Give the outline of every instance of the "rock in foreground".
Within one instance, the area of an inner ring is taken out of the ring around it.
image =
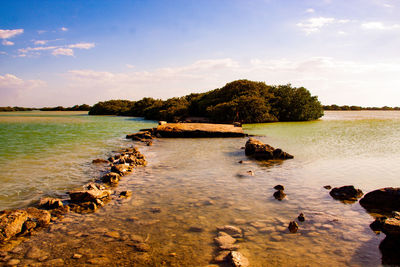
[[[294,157],[293,156],[283,151],[279,148],[276,149],[271,146],[267,144],[265,144],[253,138],[248,138],[250,139],[246,142],[245,149],[245,154],[248,156],[252,156],[256,158],[256,159],[265,160],[279,159],[282,160],[287,159],[291,159]]]
[[[360,201],[361,206],[368,210],[372,210],[388,212],[396,210],[400,210],[400,188],[387,187],[389,188],[384,188],[372,191],[366,194]]]
[[[334,199],[352,201],[357,201],[357,199],[363,196],[363,192],[359,189],[357,189],[353,186],[351,185],[349,186],[345,186],[333,188],[330,192],[330,194]]]

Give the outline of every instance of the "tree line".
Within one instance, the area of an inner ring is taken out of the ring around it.
[[[0,112],[4,112],[21,111],[31,111],[35,110],[48,111],[89,111],[91,108],[92,107],[86,104],[81,104],[83,105],[75,105],[71,107],[65,107],[61,106],[53,107],[31,108],[19,107],[18,106],[12,107],[9,106],[5,107],[0,107]]]
[[[211,122],[226,123],[236,122],[247,123],[254,123],[284,121],[305,121],[319,119],[323,114],[323,108],[316,95],[312,96],[306,88],[302,87],[293,87],[289,84],[275,86],[267,85],[263,82],[259,82],[246,80],[238,80],[226,84],[224,87],[213,90],[203,93],[194,93],[181,97],[175,97],[165,100],[157,99],[146,97],[138,101],[120,100],[111,100],[97,103],[90,110],[88,115],[116,115],[142,117],[154,120],[163,120],[173,122],[188,120],[188,118],[205,118]]]
[[[366,107],[356,106],[352,105],[352,106],[345,105],[341,106],[334,104],[332,105],[324,105],[323,108],[325,110],[334,110],[338,111],[342,110],[346,111],[355,110],[355,111],[362,110],[400,110],[400,107],[390,107],[386,106],[380,107]]]

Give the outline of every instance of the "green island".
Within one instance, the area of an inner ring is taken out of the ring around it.
[[[315,120],[323,116],[323,108],[316,95],[312,96],[306,88],[302,87],[292,87],[290,84],[274,86],[268,85],[263,82],[259,82],[247,80],[236,80],[225,85],[224,87],[203,93],[194,93],[181,97],[176,97],[165,100],[151,98],[147,97],[138,101],[120,100],[111,100],[95,104],[89,111],[89,115],[119,115],[126,116],[143,117],[147,119],[169,121],[173,122],[198,120],[207,121],[218,123],[229,123],[233,122],[250,123],[257,123],[283,121],[304,121]]]

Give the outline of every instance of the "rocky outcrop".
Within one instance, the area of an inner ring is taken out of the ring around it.
[[[359,189],[356,189],[354,186],[350,185],[349,186],[345,186],[333,188],[330,192],[330,194],[334,199],[346,201],[357,201],[357,199],[363,196],[363,192]]]
[[[251,156],[257,159],[262,160],[270,160],[277,159],[282,160],[287,159],[291,159],[294,157],[293,156],[283,151],[279,148],[276,149],[271,146],[267,144],[265,144],[253,138],[249,138],[245,145],[245,153],[247,156]]]
[[[387,187],[387,188],[378,189],[368,193],[360,200],[360,203],[365,209],[380,212],[388,212],[396,210],[400,210],[400,188]]]
[[[229,255],[228,254],[228,259],[234,267],[245,267],[249,266],[249,262],[247,258],[243,256],[240,252],[235,251],[231,251]]]
[[[97,200],[97,199],[102,200],[110,197],[110,195],[112,192],[111,190],[107,190],[104,186],[98,184],[92,183],[91,183],[87,185],[81,190],[77,190],[68,192],[69,196],[70,196],[71,202],[79,203],[82,202],[93,202]]]
[[[193,138],[216,137],[243,137],[248,135],[243,132],[243,130],[241,127],[235,127],[234,125],[226,124],[220,124],[198,123],[169,123],[165,124],[161,124],[153,131],[156,136],[167,138]]]
[[[152,132],[148,131],[141,131],[139,132],[127,135],[126,137],[127,139],[131,139],[137,141],[144,141],[142,142],[148,141],[154,138]]]
[[[50,223],[51,216],[49,212],[44,210],[40,210],[36,208],[28,208],[25,210],[5,210],[0,212],[0,241],[2,242],[7,240],[17,235],[30,233],[32,231],[36,228],[45,226]]]
[[[55,198],[43,197],[45,198],[41,198],[39,202],[39,207],[45,209],[54,209],[58,208],[63,207],[63,204],[61,200],[56,198]]]

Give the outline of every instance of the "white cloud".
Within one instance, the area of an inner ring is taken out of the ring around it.
[[[23,33],[24,31],[23,29],[7,30],[0,29],[0,38],[3,39],[8,39],[16,36]]]
[[[65,32],[69,30],[67,29],[69,28],[63,27],[61,28],[60,29],[60,30]]]
[[[0,105],[5,106],[17,104],[20,101],[29,101],[30,97],[32,97],[31,93],[35,95],[34,89],[43,88],[46,86],[46,82],[39,80],[25,80],[16,76],[12,74],[6,74],[4,75],[0,75]]]
[[[42,34],[48,32],[45,30],[38,30],[38,32],[37,30],[38,34]]]
[[[314,17],[316,18],[311,18],[307,20],[304,22],[297,23],[296,25],[301,28],[301,30],[305,32],[307,35],[318,32],[324,27],[333,24],[344,24],[349,22],[349,20],[343,19],[337,19],[330,17]]]
[[[316,11],[312,8],[308,8],[307,10],[306,8],[306,13],[313,13]]]
[[[366,22],[361,24],[361,26],[363,29],[370,30],[391,30],[400,29],[400,24],[396,24],[386,25],[382,22],[376,21],[372,21],[374,22]]]
[[[94,43],[82,43],[84,42],[80,43],[74,44],[67,46],[70,48],[86,49],[87,50],[92,48],[96,46],[95,45]]]
[[[309,89],[313,94],[318,95],[323,104],[330,104],[335,103],[340,104],[371,105],[398,105],[395,100],[400,98],[400,93],[395,90],[400,87],[400,79],[395,75],[400,72],[400,62],[378,63],[368,63],[338,60],[330,57],[313,57],[302,59],[276,59],[272,60],[254,59],[249,62],[240,63],[230,58],[202,60],[184,66],[168,67],[147,71],[116,72],[89,70],[72,70],[68,72],[66,77],[70,80],[68,91],[75,92],[77,99],[85,91],[86,102],[90,102],[117,98],[132,99],[139,99],[146,96],[165,98],[184,95],[193,92],[202,92],[223,86],[227,82],[238,79],[246,79],[264,81],[268,84],[284,84],[291,83],[295,86],[303,86]],[[389,99],[393,99],[392,104]]]
[[[52,55],[56,56],[60,55],[69,56],[74,56],[74,53],[72,49],[68,48],[58,48],[52,51]]]
[[[130,64],[125,64],[126,67],[131,69],[135,68],[135,66]]]
[[[14,44],[14,42],[6,40],[3,40],[2,43],[3,45],[8,46],[13,46]]]
[[[45,45],[50,41],[46,40],[37,40],[33,42],[35,43],[33,44],[38,45]]]

